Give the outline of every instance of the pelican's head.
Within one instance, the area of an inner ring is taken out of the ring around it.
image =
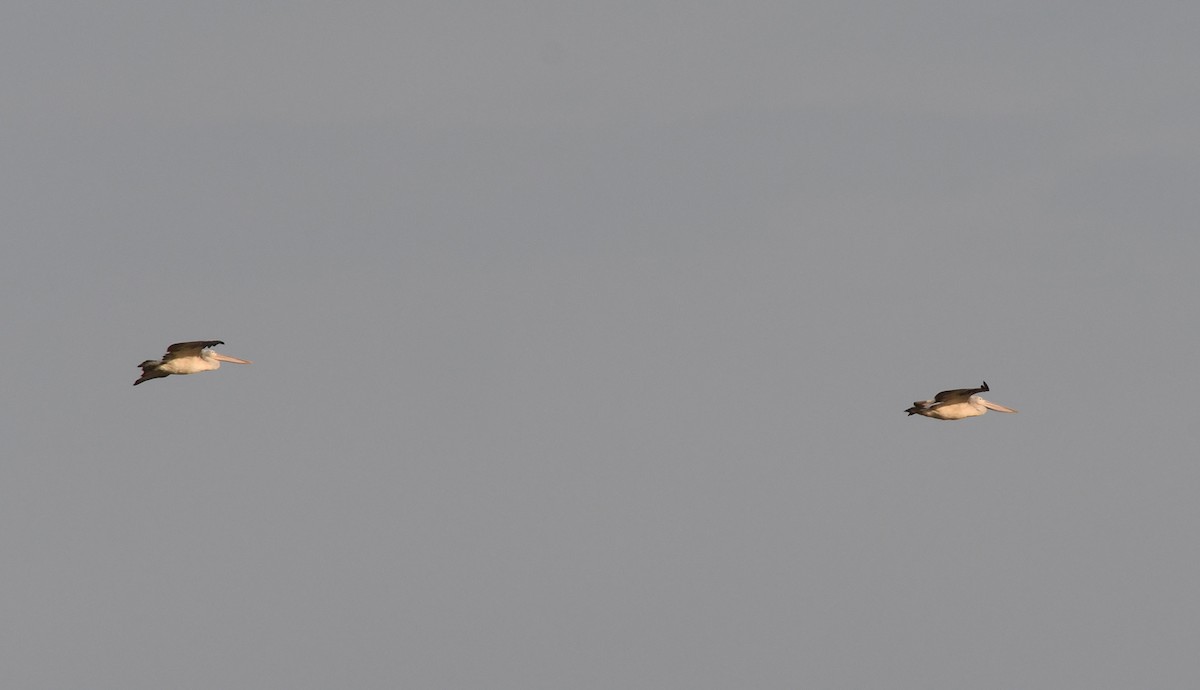
[[[977,401],[985,407],[991,410],[1007,413],[1017,413],[1018,411],[1014,409],[988,401],[975,395]]]

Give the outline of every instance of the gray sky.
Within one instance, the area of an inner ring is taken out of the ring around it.
[[[26,689],[490,688],[1191,688],[1200,684],[1200,568],[1196,392],[1200,186],[1200,9],[1185,3],[912,2],[131,3],[27,3],[0,16],[0,205],[0,313],[6,326],[0,493],[0,686]],[[184,339],[218,339],[254,365],[133,386],[137,363]],[[983,380],[1019,413],[946,423],[902,414],[911,401]]]

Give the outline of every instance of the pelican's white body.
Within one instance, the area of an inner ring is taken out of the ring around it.
[[[243,364],[247,364],[251,362],[218,353],[211,350],[203,350],[199,355],[180,357],[166,361],[159,365],[158,369],[169,374],[183,375],[215,370],[219,368],[222,361]]]
[[[983,415],[990,409],[1003,412],[1014,413],[1015,410],[987,401],[977,396],[972,396],[968,401],[937,405],[927,410],[919,411],[918,414],[941,420],[954,420]]]

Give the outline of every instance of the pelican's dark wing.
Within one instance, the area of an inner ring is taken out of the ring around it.
[[[217,340],[215,341],[195,341],[176,343],[169,346],[162,360],[164,362],[176,358],[199,355],[201,350],[225,343],[222,341]]]
[[[969,389],[956,389],[939,392],[933,400],[940,403],[954,401],[964,401],[974,395],[981,392],[985,392],[990,390],[986,382],[983,382],[981,387]]]

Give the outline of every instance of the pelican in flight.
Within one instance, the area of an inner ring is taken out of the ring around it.
[[[976,394],[990,390],[985,381],[980,388],[946,390],[938,393],[933,400],[915,401],[913,406],[905,411],[910,415],[918,414],[941,420],[956,420],[985,414],[989,409],[1007,413],[1016,413],[1016,410],[985,400]]]
[[[218,345],[223,345],[224,341],[192,341],[173,344],[169,346],[166,353],[161,360],[148,360],[139,365],[143,372],[133,385],[137,385],[145,381],[174,374],[179,375],[190,374],[219,369],[221,361],[242,364],[251,364],[249,361],[217,353],[209,348]]]

